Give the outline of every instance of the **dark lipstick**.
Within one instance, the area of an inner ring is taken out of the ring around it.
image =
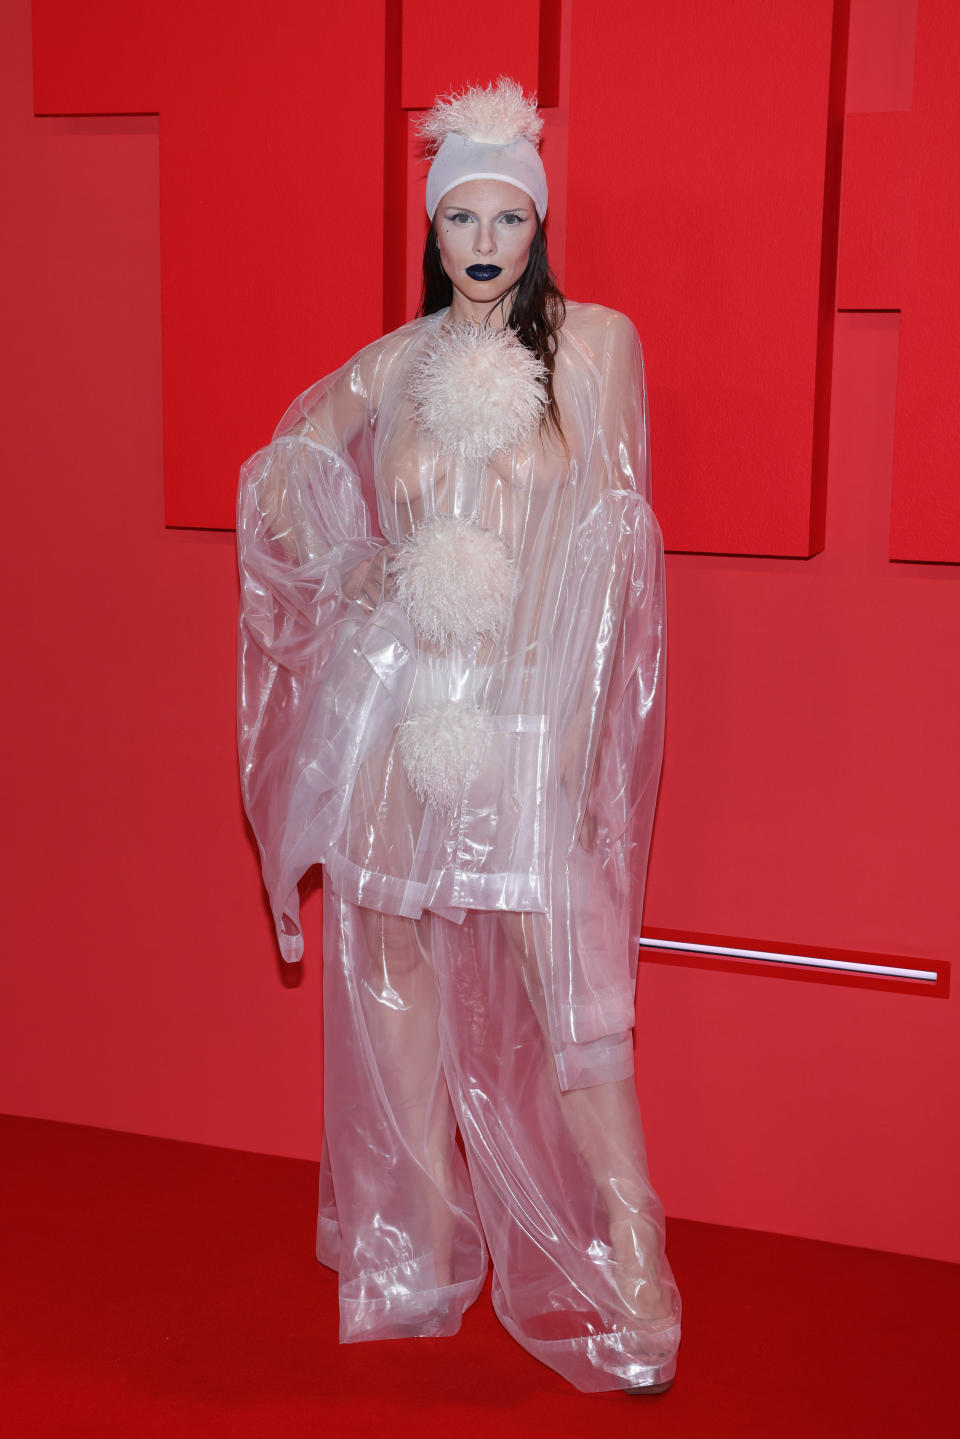
[[[466,273],[472,280],[481,281],[491,280],[497,277],[501,272],[501,267],[495,265],[483,264],[475,264],[466,268]]]

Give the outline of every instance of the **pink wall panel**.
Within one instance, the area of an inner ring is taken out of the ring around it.
[[[846,105],[847,112],[910,110],[912,104],[918,0],[850,0],[850,41],[847,66]]]
[[[599,300],[630,313],[644,342],[654,419],[652,440],[656,502],[668,549],[804,556],[822,547],[834,275],[831,262],[838,198],[845,5],[816,0],[707,6],[692,0],[671,4],[608,0],[593,13],[578,7],[573,26],[570,107],[568,286],[574,298]]]
[[[269,435],[292,396],[353,352],[356,334],[376,334],[382,318],[384,3],[329,7],[302,0],[278,0],[267,9],[251,1],[209,0],[192,7],[132,7],[123,0],[92,0],[80,7],[63,0],[35,0],[36,112],[47,115],[159,110],[165,495],[167,524],[232,528],[238,467]],[[349,305],[330,304],[331,291],[352,297]]]

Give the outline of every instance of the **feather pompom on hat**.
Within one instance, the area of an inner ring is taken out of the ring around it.
[[[432,220],[441,198],[459,183],[482,178],[501,179],[523,190],[533,201],[541,221],[546,213],[548,197],[546,174],[537,149],[544,123],[537,111],[536,97],[525,95],[520,84],[502,75],[496,83],[482,87],[474,85],[438,98],[432,108],[421,118],[418,129],[433,157],[426,185],[426,209]]]
[[[537,114],[536,96],[526,96],[521,85],[502,75],[495,84],[484,87],[472,86],[437,99],[434,105],[419,122],[419,133],[428,139],[428,151],[436,151],[447,134],[455,134],[477,142],[493,145],[509,145],[523,137],[537,145],[543,128],[543,119]]]

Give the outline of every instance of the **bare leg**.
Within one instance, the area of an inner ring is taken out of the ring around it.
[[[378,1066],[401,1136],[425,1174],[423,1201],[430,1221],[438,1287],[452,1283],[452,1248],[456,1219],[456,1187],[451,1166],[454,1143],[449,1101],[436,1039],[438,1002],[433,972],[426,957],[426,927],[429,921],[416,921],[361,908],[359,912],[371,964],[360,988]],[[429,1035],[431,1053],[424,1053]]]
[[[641,1118],[634,1080],[630,1078],[561,1091],[548,1032],[544,995],[534,955],[533,915],[507,912],[499,916],[539,1023],[545,1047],[545,1069],[565,1122],[601,1194],[608,1212],[617,1288],[628,1313],[639,1319],[670,1322],[670,1306],[662,1291],[659,1278],[664,1235],[651,1216],[651,1207],[658,1202],[649,1183]]]

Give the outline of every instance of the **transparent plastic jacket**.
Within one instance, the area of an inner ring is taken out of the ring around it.
[[[284,960],[301,958],[297,882],[311,864],[323,862],[326,884],[352,904],[414,919],[429,911],[459,923],[469,910],[531,912],[553,1058],[564,1090],[632,1073],[631,1027],[645,874],[662,756],[665,648],[663,544],[650,499],[646,388],[640,342],[630,319],[604,306],[569,301],[553,377],[567,448],[545,427],[525,444],[482,461],[451,456],[418,423],[409,394],[409,369],[448,311],[415,320],[364,348],[291,404],[272,440],[244,464],[237,512],[241,581],[239,740],[245,806],[261,850],[263,869]],[[507,623],[495,640],[441,648],[419,641],[396,594],[391,563],[404,539],[437,516],[456,517],[500,536],[511,559],[517,584]],[[483,735],[451,811],[440,810],[418,797],[398,754],[398,729],[410,710],[441,700],[465,701],[482,714]]]
[[[468,456],[492,409],[469,383],[449,413],[467,434],[461,452],[435,438],[410,376],[441,344],[446,312],[416,320],[369,346],[294,402],[270,443],[243,466],[238,525],[242,582],[240,732],[243,790],[285,959],[301,958],[296,881],[311,863],[323,862],[324,1126],[316,1236],[316,1258],[337,1271],[342,1342],[454,1334],[493,1262],[492,1305],[505,1328],[532,1354],[584,1391],[660,1386],[672,1380],[680,1338],[680,1299],[666,1254],[664,1212],[649,1178],[631,1046],[638,933],[663,737],[664,583],[662,537],[649,504],[646,401],[640,345],[630,320],[604,307],[570,302],[556,359],[555,388],[568,449],[544,430],[480,460]],[[513,390],[496,368],[493,385],[508,412]]]

